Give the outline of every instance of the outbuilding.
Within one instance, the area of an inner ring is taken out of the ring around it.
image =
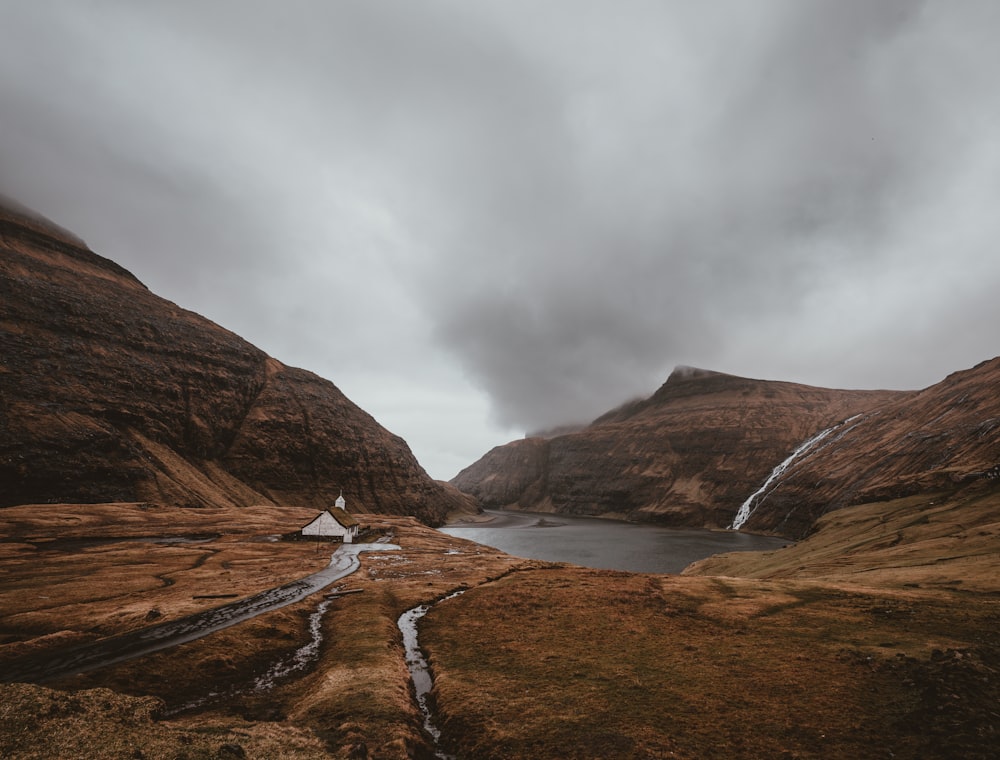
[[[335,502],[335,506],[322,512],[308,524],[301,529],[301,534],[305,536],[316,536],[332,538],[339,538],[345,543],[351,543],[358,534],[360,522],[346,511],[346,501],[341,494]]]

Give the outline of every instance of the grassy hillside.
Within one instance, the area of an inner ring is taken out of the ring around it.
[[[938,496],[842,510],[825,517],[816,535],[796,546],[757,556],[743,554],[705,561],[682,576],[632,574],[521,560],[429,529],[410,518],[362,516],[403,548],[362,558],[362,569],[341,585],[362,591],[333,601],[323,618],[320,654],[308,669],[261,693],[251,687],[258,674],[308,641],[308,620],[322,595],[167,651],[47,685],[0,684],[0,755],[15,758],[95,757],[402,758],[433,756],[411,693],[396,619],[402,611],[464,587],[467,593],[436,605],[421,622],[420,639],[435,677],[434,697],[444,750],[459,758],[993,758],[1000,733],[1000,589],[995,496],[984,490],[942,499]],[[203,510],[127,511],[128,521],[109,521],[121,508],[64,505],[3,511],[6,541],[0,544],[0,663],[144,625],[213,602],[194,598],[224,588],[243,595],[322,567],[329,555],[306,543],[265,543],[260,536],[283,531],[270,510],[249,511],[246,524],[220,522],[211,541],[185,547],[131,543],[46,547],[46,538],[203,533],[209,518]],[[306,511],[286,514],[287,528],[302,524]],[[171,712],[191,700],[206,700],[190,710]]]

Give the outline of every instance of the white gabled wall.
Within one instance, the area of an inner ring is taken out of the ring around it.
[[[351,543],[353,538],[357,532],[356,528],[346,528],[339,524],[327,510],[318,515],[315,519],[306,526],[302,528],[301,533],[307,535],[341,537],[345,543]]]
[[[323,511],[311,522],[300,530],[303,535],[325,536],[332,537],[340,537],[344,543],[352,543],[358,532],[358,526],[345,527],[338,522],[329,511]]]

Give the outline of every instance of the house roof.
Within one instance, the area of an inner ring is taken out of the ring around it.
[[[348,528],[359,526],[360,522],[355,518],[344,510],[336,507],[325,510],[331,517],[343,527]],[[324,514],[321,512],[301,529],[308,527],[317,521]]]
[[[358,526],[360,524],[358,520],[343,509],[338,507],[334,507],[327,510],[334,518],[341,525],[346,528]]]

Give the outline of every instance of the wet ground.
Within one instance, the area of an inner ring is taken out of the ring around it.
[[[891,589],[844,588],[817,581],[633,574],[520,560],[401,518],[370,519],[402,549],[368,554],[332,604],[323,592],[178,647],[49,683],[55,690],[28,684],[0,684],[0,755],[7,757],[283,757],[310,760],[368,757],[392,760],[448,754],[479,758],[734,757],[995,758],[997,723],[996,594],[947,589],[926,590],[900,575]],[[85,637],[116,635],[148,625],[151,616],[179,619],[202,609],[196,597],[221,591],[247,597],[325,568],[331,547],[290,542],[261,543],[254,537],[280,531],[263,512],[253,527],[240,512],[246,532],[196,546],[127,544],[65,552],[40,551],[26,544],[0,543],[2,653],[0,674],[27,655],[61,651]],[[427,605],[430,610],[415,624],[413,641],[433,675],[430,702],[440,741],[427,737],[411,679],[413,654],[399,616]],[[528,534],[557,534],[570,520],[559,516],[515,514]],[[184,529],[187,535],[205,531],[202,511],[191,511]],[[97,508],[76,506],[67,517],[98,516]],[[135,525],[136,535],[164,535],[146,525]],[[163,713],[207,695],[194,709]],[[90,535],[107,535],[105,526],[86,526]],[[32,524],[24,535],[47,535]],[[434,604],[462,588],[462,596]]]
[[[423,717],[423,728],[435,745],[435,757],[439,760],[454,760],[452,756],[440,750],[441,732],[437,724],[438,720],[433,711],[430,696],[434,685],[430,667],[419,644],[418,633],[418,621],[440,602],[460,596],[465,590],[461,590],[452,593],[437,602],[419,605],[404,612],[397,621],[397,625],[402,635],[406,662],[413,685],[415,699]]]
[[[43,682],[119,663],[191,641],[273,610],[292,604],[354,572],[361,566],[357,554],[367,551],[399,550],[398,546],[386,543],[342,545],[334,552],[327,568],[302,578],[237,601],[181,618],[102,640],[36,660],[27,658],[7,668],[3,676],[4,681],[26,681]]]

